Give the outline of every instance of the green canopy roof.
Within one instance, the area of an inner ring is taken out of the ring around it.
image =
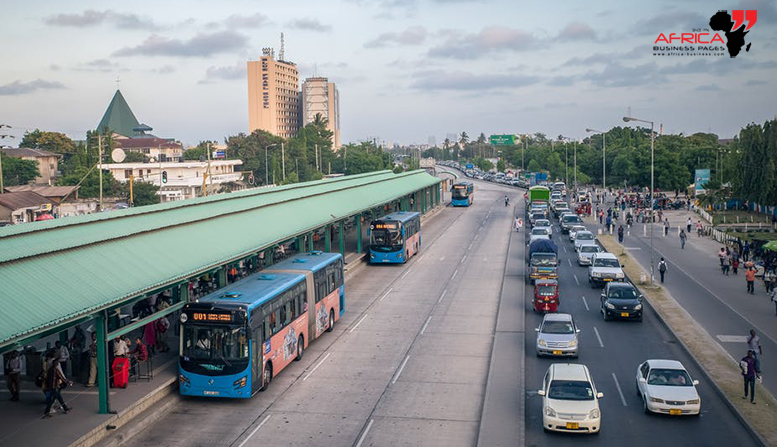
[[[419,170],[399,174],[383,171],[270,188],[262,188],[116,211],[86,215],[0,228],[0,294],[3,310],[0,314],[0,346],[22,339],[130,300],[136,296],[169,286],[312,230],[395,200],[424,188],[439,184],[439,179]]]
[[[134,115],[120,91],[117,90],[107,109],[98,126],[98,130],[110,129],[111,131],[127,137],[132,137],[135,133],[133,129],[140,126],[140,124]]]

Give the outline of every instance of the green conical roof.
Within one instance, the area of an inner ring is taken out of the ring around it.
[[[110,129],[113,132],[129,137],[135,135],[133,129],[139,126],[140,124],[134,115],[120,91],[117,90],[107,109],[98,126],[98,130]]]

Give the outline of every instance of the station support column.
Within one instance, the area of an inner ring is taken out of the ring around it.
[[[108,354],[107,350],[108,346],[107,335],[107,318],[106,311],[102,311],[94,318],[94,323],[96,335],[97,357],[97,374],[98,390],[99,414],[107,414],[110,412],[109,401],[109,392],[108,381],[110,376],[109,371],[111,367],[108,363]]]
[[[344,232],[345,234],[344,227],[344,220],[339,221],[339,250],[342,256],[345,256],[345,251]]]
[[[325,252],[331,252],[331,225],[326,225],[325,228]]]
[[[269,267],[269,266],[273,265],[274,249],[274,247],[271,247],[266,250],[265,251],[265,267]]]
[[[296,248],[299,254],[305,252],[305,237],[304,235],[300,235],[297,237]]]
[[[362,253],[362,223],[361,221],[362,217],[361,212],[359,215],[355,216],[355,220],[357,233],[357,253]]]
[[[225,265],[221,267],[217,270],[217,272],[218,288],[222,288],[226,286],[227,284],[227,273],[228,267],[229,266]]]
[[[313,237],[313,233],[311,232],[307,234],[308,242],[308,250],[309,252],[313,252],[314,250]]]

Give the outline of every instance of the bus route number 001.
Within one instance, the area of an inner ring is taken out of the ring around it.
[[[219,322],[231,322],[232,318],[231,314],[223,313],[196,312],[195,312],[191,314],[194,321]]]

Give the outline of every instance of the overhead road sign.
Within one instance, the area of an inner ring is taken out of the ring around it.
[[[516,135],[491,135],[489,139],[491,145],[516,145]]]

